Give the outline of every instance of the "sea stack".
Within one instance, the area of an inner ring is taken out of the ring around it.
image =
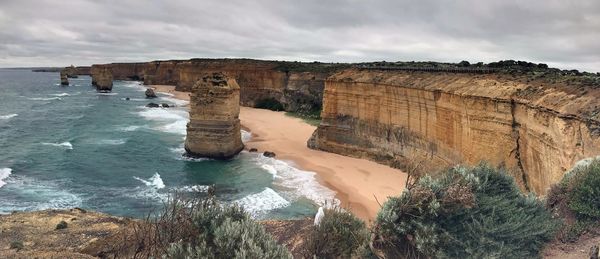
[[[67,73],[66,74],[65,70],[62,70],[60,73],[61,85],[66,86],[70,85],[69,84]]]
[[[98,91],[107,92],[105,91],[110,91],[112,90],[113,82],[113,77],[112,72],[110,67],[106,66],[100,66],[96,68],[95,68],[92,73],[92,78],[93,84],[95,84]]]
[[[190,108],[190,121],[187,126],[187,135],[185,143],[185,148],[188,155],[195,157],[207,157],[217,159],[228,159],[234,156],[242,150],[244,146],[241,140],[240,123],[239,116],[240,108],[239,104],[240,100],[240,88],[235,79],[229,78],[222,73],[212,73],[204,76],[194,85],[191,97]]]

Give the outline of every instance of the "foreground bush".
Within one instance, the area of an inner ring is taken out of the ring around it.
[[[592,227],[598,227],[598,220],[600,220],[600,160],[595,159],[593,160],[585,161],[576,166],[569,172],[564,177],[561,182],[551,187],[547,197],[547,207],[565,219],[567,224],[561,231],[559,235],[559,239],[564,242],[576,242],[581,234],[588,232]]]
[[[553,238],[557,223],[533,195],[527,196],[522,195],[514,182],[513,178],[506,174],[495,170],[486,165],[481,165],[471,169],[459,167],[450,170],[436,180],[426,176],[420,179],[400,196],[391,198],[384,204],[377,217],[374,228],[375,236],[372,244],[378,252],[392,258],[421,258],[425,257],[442,258],[522,258],[537,257],[542,245]]]
[[[193,222],[199,231],[195,241],[191,242],[186,242],[182,241],[172,245],[168,251],[167,258],[291,258],[291,254],[287,251],[285,247],[278,245],[262,226],[250,218],[248,214],[240,207],[236,206],[230,207],[208,206],[194,215]]]
[[[316,258],[347,258],[361,256],[363,251],[367,248],[369,232],[364,222],[356,217],[351,213],[338,208],[325,209],[325,215],[318,226],[313,226],[311,231],[305,239],[305,250],[303,254],[305,258],[312,258],[316,255]]]
[[[116,258],[291,258],[290,254],[285,247],[278,245],[270,234],[268,234],[260,224],[252,219],[242,208],[236,205],[232,206],[221,205],[216,202],[213,196],[214,190],[210,189],[208,198],[186,198],[176,194],[166,205],[159,215],[136,223],[131,230],[121,234],[113,248],[107,249],[107,253]]]

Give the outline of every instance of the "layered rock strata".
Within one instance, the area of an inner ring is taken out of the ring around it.
[[[322,96],[325,78],[331,74],[333,70],[329,68],[333,64],[268,61],[244,59],[193,59],[187,60],[154,61],[145,63],[116,63],[92,66],[90,73],[94,79],[98,67],[109,67],[114,80],[141,80],[147,85],[175,85],[178,91],[191,91],[194,85],[204,74],[217,72],[221,72],[237,81],[240,86],[240,95],[241,105],[255,107],[266,100],[274,100],[282,104],[286,111],[301,112],[312,112],[320,110],[322,105]]]
[[[235,79],[229,78],[220,72],[206,75],[200,79],[194,87],[192,92],[190,104],[190,121],[187,126],[187,134],[185,142],[185,149],[188,155],[196,157],[206,157],[218,159],[228,159],[234,156],[242,150],[244,146],[241,140],[241,132],[239,116],[240,108],[240,88]]]
[[[96,86],[97,90],[100,91],[110,91],[112,90],[113,82],[113,76],[112,71],[110,66],[104,65],[94,65],[91,67],[92,85]]]
[[[432,73],[424,72],[356,70],[341,71],[326,80],[324,93],[323,120],[308,143],[310,147],[341,154],[372,159],[386,164],[402,166],[422,162],[432,166],[431,170],[452,166],[460,163],[475,164],[485,160],[496,166],[509,169],[524,189],[544,194],[549,186],[560,181],[564,173],[578,160],[600,154],[600,121],[598,115],[600,90],[560,85],[544,85],[537,81],[524,82],[513,80],[507,75],[477,75],[465,73]]]

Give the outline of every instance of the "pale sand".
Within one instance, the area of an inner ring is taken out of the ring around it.
[[[177,91],[175,90],[175,86],[167,85],[150,85],[146,87],[148,87],[153,89],[158,92],[173,94],[175,98],[188,101],[190,100],[190,93],[188,92]]]
[[[270,151],[277,153],[276,158],[291,162],[299,169],[316,172],[320,182],[337,193],[336,197],[342,202],[342,207],[348,208],[356,215],[365,220],[373,220],[380,207],[379,203],[385,202],[389,196],[398,196],[403,190],[407,175],[396,169],[367,160],[354,158],[316,150],[309,149],[306,145],[306,141],[310,138],[316,127],[305,122],[301,119],[288,116],[283,112],[275,112],[269,110],[241,107],[240,118],[242,126],[248,129],[253,135],[250,141],[246,144],[246,149],[257,148],[259,152]],[[156,91],[171,93],[177,98],[189,101],[190,96],[188,92],[181,92],[175,91],[173,86],[163,86],[153,85]]]

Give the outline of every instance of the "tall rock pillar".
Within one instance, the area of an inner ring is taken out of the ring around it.
[[[188,155],[198,157],[206,157],[218,159],[228,159],[234,156],[242,150],[244,146],[241,140],[240,123],[239,117],[240,107],[240,88],[235,79],[229,78],[221,73],[212,73],[202,77],[193,87],[190,105],[190,121],[187,126],[187,136],[185,142],[185,148]]]

